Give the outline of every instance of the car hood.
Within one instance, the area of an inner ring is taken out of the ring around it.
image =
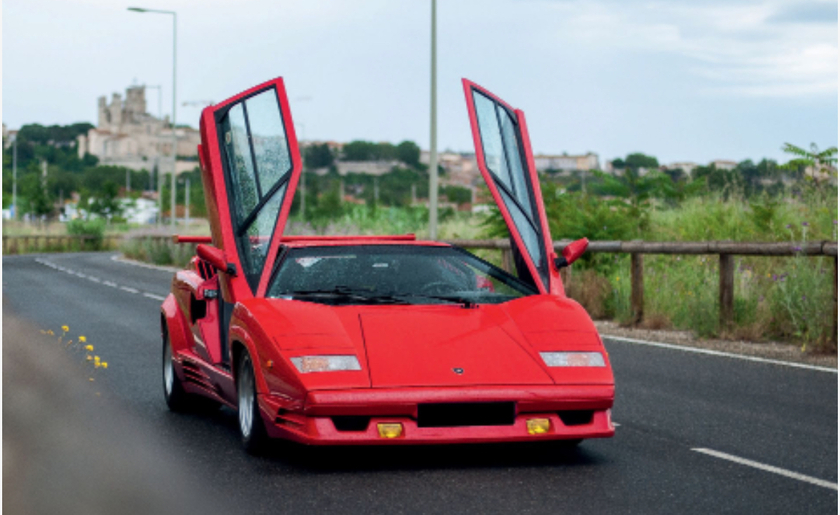
[[[553,384],[552,380],[532,352],[512,336],[512,323],[503,318],[500,325],[500,310],[493,306],[471,309],[448,306],[435,307],[399,313],[363,313],[360,317],[373,387],[422,386],[454,386],[508,384]]]
[[[566,382],[542,362],[538,351],[551,350],[601,348],[594,325],[579,305],[568,299],[547,295],[536,295],[499,304],[467,308],[458,305],[394,306],[356,306],[334,307],[305,302],[282,300],[261,301],[250,307],[258,318],[271,322],[274,343],[284,356],[321,353],[330,354],[355,353],[359,358],[366,381],[372,387],[455,386],[491,385],[533,385]],[[311,388],[329,388],[333,374],[308,374],[300,377]]]

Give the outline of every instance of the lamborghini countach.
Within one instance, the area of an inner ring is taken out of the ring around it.
[[[586,251],[586,239],[567,245],[558,257],[552,243],[523,113],[469,80],[463,82],[478,167],[508,227],[516,271],[511,274],[457,247],[439,241],[420,241],[413,235],[373,236],[293,236],[283,233],[303,166],[283,80],[279,77],[204,109],[200,121],[201,142],[198,152],[211,232],[209,237],[175,237],[177,241],[198,244],[189,267],[175,274],[161,310],[163,388],[167,406],[176,412],[202,404],[225,405],[237,411],[242,444],[253,453],[275,437],[313,445],[431,444],[562,440],[573,446],[584,439],[614,436],[610,413],[614,399],[614,379],[608,356],[590,317],[579,304],[566,296],[559,271]]]

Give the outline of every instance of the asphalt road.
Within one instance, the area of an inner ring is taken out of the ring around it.
[[[837,513],[838,374],[613,341],[606,341],[616,376],[617,394],[613,417],[619,425],[614,439],[587,441],[571,452],[553,446],[519,445],[449,446],[405,448],[354,448],[314,450],[288,444],[279,445],[267,456],[254,459],[239,449],[235,412],[225,409],[213,414],[174,415],[167,411],[161,392],[158,306],[168,290],[172,273],[115,262],[109,253],[4,256],[2,281],[5,310],[43,327],[56,329],[64,324],[87,336],[110,366],[100,386],[131,413],[143,419],[143,428],[167,448],[175,461],[204,486],[206,496],[235,507],[238,513],[609,513]]]

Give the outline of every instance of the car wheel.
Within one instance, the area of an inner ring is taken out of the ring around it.
[[[237,381],[238,407],[238,418],[242,444],[246,451],[252,454],[257,454],[264,449],[268,439],[264,423],[261,416],[257,400],[255,375],[250,357],[247,353],[243,353],[242,359],[240,360]]]
[[[162,358],[163,364],[163,383],[165,399],[168,407],[171,411],[180,412],[185,411],[188,406],[188,400],[187,395],[174,369],[172,352],[168,332],[164,332],[163,339],[163,354]]]

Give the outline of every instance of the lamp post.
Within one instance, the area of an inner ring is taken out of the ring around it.
[[[176,121],[177,91],[176,87],[177,51],[177,15],[176,11],[161,10],[133,7],[128,7],[129,11],[141,13],[155,13],[173,15],[173,76],[172,119],[171,123],[172,127],[172,178],[171,182],[172,186],[171,197],[171,214],[170,225],[174,230],[175,224],[175,211],[176,199],[175,195],[176,185],[177,142],[176,127]],[[161,215],[163,211],[163,199],[159,198]]]
[[[430,140],[429,186],[429,238],[433,240],[437,239],[438,209],[438,181],[437,172],[438,164],[436,141],[436,0],[431,0],[431,73]]]

